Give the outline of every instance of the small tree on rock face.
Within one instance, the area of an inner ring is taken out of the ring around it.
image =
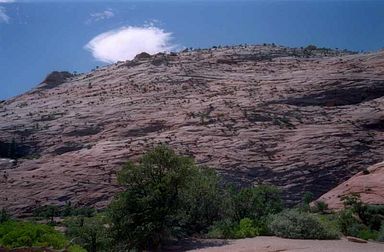
[[[10,218],[10,217],[6,210],[3,208],[0,212],[0,224],[5,222],[9,220]]]

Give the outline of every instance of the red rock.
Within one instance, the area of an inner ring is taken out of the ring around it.
[[[328,192],[320,197],[317,201],[322,201],[326,203],[330,209],[339,209],[343,208],[343,204],[341,200],[343,197],[352,194],[359,194],[361,201],[367,204],[384,204],[384,161],[368,168],[367,172],[363,171],[358,173],[351,178]]]
[[[367,243],[367,241],[363,239],[355,237],[349,236],[346,237],[348,241],[359,243]]]
[[[357,54],[351,54],[334,51],[313,51],[309,54],[303,50],[273,46],[237,46],[157,56],[134,62],[120,62],[88,73],[66,78],[64,83],[47,88],[39,88],[0,103],[0,159],[17,155],[18,161],[10,166],[9,160],[0,165],[0,208],[4,207],[17,214],[27,213],[40,204],[64,204],[69,200],[74,205],[90,205],[100,208],[105,207],[111,198],[119,189],[116,183],[116,172],[127,159],[135,159],[158,143],[166,143],[182,154],[194,156],[198,163],[217,169],[226,179],[245,184],[271,183],[280,187],[286,200],[292,203],[301,199],[303,192],[308,191],[321,195],[370,165],[383,161],[384,141],[382,124],[384,120],[384,52]],[[161,57],[159,64],[151,61]],[[9,148],[15,149],[10,156]]]

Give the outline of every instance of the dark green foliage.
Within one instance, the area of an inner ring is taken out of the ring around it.
[[[380,229],[384,220],[384,205],[369,205],[362,203],[358,194],[352,194],[347,196],[342,199],[345,207],[339,214],[338,222],[341,232],[346,235],[355,236],[366,240],[370,239],[374,240],[376,239],[380,239]]]
[[[346,235],[358,237],[367,240],[372,239],[370,240],[374,240],[378,238],[379,232],[370,228],[368,227],[370,226],[365,225],[357,215],[352,209],[345,209],[338,213],[338,224],[341,232]]]
[[[128,249],[157,249],[164,240],[181,237],[198,233],[205,233],[210,229],[211,233],[217,232],[221,237],[242,237],[258,235],[260,232],[265,234],[266,226],[265,221],[268,215],[276,213],[282,210],[282,203],[280,197],[280,193],[276,188],[266,185],[238,190],[229,190],[223,186],[214,170],[206,168],[197,167],[191,158],[176,155],[172,150],[164,146],[159,146],[142,157],[139,164],[127,163],[118,175],[119,183],[126,189],[117,196],[110,206],[109,211],[111,222],[111,234],[116,246],[121,250]]]
[[[188,180],[184,189],[180,191],[180,199],[182,203],[182,207],[184,219],[183,222],[185,223],[184,228],[188,234],[206,232],[209,226],[213,224],[214,221],[224,218],[231,214],[229,206],[229,194],[220,187],[220,179],[214,170],[206,168],[195,168],[193,170],[189,180]]]
[[[238,224],[228,219],[226,219],[224,220],[218,221],[213,224],[210,228],[208,233],[207,236],[209,238],[223,239],[234,238],[234,227]]]
[[[326,222],[315,215],[310,213],[304,212],[299,211],[295,209],[290,209],[273,216],[271,221],[268,226],[273,234],[280,237],[296,239],[338,239],[339,235],[337,231],[333,229],[331,224]]]
[[[104,251],[108,251],[108,246],[111,242],[109,237],[107,228],[108,222],[105,216],[101,215],[97,215],[93,217],[86,217],[82,216],[76,217],[70,217],[66,219],[65,223],[67,227],[67,236],[71,238],[71,240],[85,248],[89,252]]]
[[[314,197],[313,193],[309,192],[305,192],[303,196],[303,203],[307,205],[308,205],[313,201]]]
[[[192,159],[176,155],[173,151],[164,146],[159,146],[142,157],[139,164],[127,163],[118,175],[119,183],[125,187],[125,191],[119,194],[111,204],[109,213],[113,224],[111,230],[114,241],[125,244],[127,248],[152,249],[159,247],[162,242],[170,238],[183,236],[186,232],[185,228],[189,222],[198,230],[204,228],[207,222],[213,222],[218,214],[214,204],[217,200],[216,193],[208,190],[215,191],[217,187],[215,178],[211,175],[203,179],[202,171],[196,167]],[[202,204],[199,206],[191,206],[198,203]],[[202,194],[206,194],[203,198],[199,199]],[[214,196],[211,200],[210,194]]]
[[[362,224],[366,225],[369,229],[379,231],[381,225],[384,220],[384,205],[368,205],[361,202],[359,194],[352,194],[342,198],[345,208],[351,211],[360,219]]]
[[[328,209],[328,205],[325,202],[321,201],[315,201],[314,206],[311,210],[313,212],[321,213],[325,213]]]
[[[69,203],[67,203],[60,211],[59,213],[61,217],[76,216],[80,216],[91,217],[95,215],[96,211],[94,208],[88,207],[74,207]]]
[[[52,247],[56,249],[61,249],[65,247],[68,243],[64,235],[56,231],[51,227],[46,225],[29,222],[24,222],[8,221],[0,224],[0,245],[8,248],[25,247],[37,246]]]
[[[214,225],[212,225],[207,235],[209,238],[224,239],[231,239],[235,238],[237,239],[250,237],[254,237],[260,235],[260,229],[254,221],[249,218],[243,218],[238,223],[230,221],[229,220],[216,222]]]
[[[384,221],[384,205],[363,205],[360,210],[359,216],[364,224],[368,226],[370,229],[378,231],[380,230],[381,225]]]
[[[83,207],[75,208],[77,207],[72,207],[70,203],[69,203],[64,206],[50,205],[41,206],[35,209],[33,213],[33,217],[38,217],[46,219],[49,219],[52,224],[54,221],[54,217],[58,217],[79,216],[83,216],[90,217],[94,215],[95,213],[95,209],[91,208]]]
[[[384,242],[384,223],[382,223],[381,228],[378,234],[377,240],[383,242]]]
[[[1,224],[11,219],[10,218],[10,217],[6,210],[3,208],[0,212],[0,224]]]
[[[52,223],[54,223],[54,217],[60,216],[59,211],[59,207],[57,206],[51,205],[47,205],[45,206],[39,207],[34,210],[33,215],[36,217],[40,217],[46,219],[47,219]]]
[[[356,236],[363,239],[368,240],[377,240],[378,238],[378,233],[380,232],[366,228],[364,228],[360,230]]]
[[[260,185],[260,186],[248,188],[244,188],[237,192],[233,193],[233,201],[235,212],[235,219],[238,220],[245,218],[249,218],[255,220],[259,220],[264,218],[271,214],[275,214],[281,211],[283,208],[282,202],[280,196],[280,192],[277,188],[267,185]]]
[[[341,232],[346,235],[356,235],[357,231],[356,230],[360,224],[358,219],[357,218],[354,214],[354,212],[350,209],[346,209],[341,211],[338,213],[338,224]]]

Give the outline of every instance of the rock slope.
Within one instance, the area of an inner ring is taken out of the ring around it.
[[[294,202],[300,199],[304,191],[311,191],[319,196],[368,166],[383,161],[384,139],[384,52],[359,54],[321,49],[296,49],[270,45],[225,47],[149,56],[143,53],[131,61],[121,62],[80,75],[71,75],[65,72],[57,72],[47,77],[49,81],[24,94],[0,103],[0,206],[16,213],[24,213],[41,204],[63,204],[70,201],[74,204],[104,207],[119,188],[116,184],[116,172],[127,159],[137,159],[143,152],[160,143],[167,143],[180,153],[195,157],[198,163],[217,169],[227,179],[240,184],[272,183],[282,188],[286,201]]]
[[[361,201],[367,204],[372,204],[377,205],[384,204],[384,162],[381,162],[366,169],[358,173],[343,183],[339,185],[320,197],[317,201],[322,201],[326,203],[329,209],[342,209],[343,205],[342,198],[351,194],[356,194],[360,195]]]

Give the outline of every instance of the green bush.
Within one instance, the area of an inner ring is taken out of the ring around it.
[[[377,240],[383,242],[384,242],[384,222],[381,226],[381,228],[378,234]]]
[[[87,250],[86,250],[80,246],[75,244],[76,245],[72,245],[68,247],[68,252],[87,252]]]
[[[105,216],[99,214],[93,217],[86,217],[82,216],[78,217],[70,217],[65,220],[65,223],[67,227],[66,235],[71,238],[71,240],[85,248],[89,252],[104,251],[108,250],[108,247],[110,243],[107,226],[108,226],[108,222]]]
[[[56,249],[61,249],[65,247],[68,243],[64,235],[56,231],[51,227],[46,225],[29,222],[24,222],[8,221],[0,224],[0,245],[4,246],[8,248],[26,247],[37,246],[52,247]]]
[[[381,236],[379,231],[381,226],[384,221],[384,205],[369,205],[365,204],[360,200],[360,196],[357,194],[351,194],[342,198],[345,208],[344,210],[339,213],[339,223],[340,229],[344,235],[349,235],[354,236],[365,239],[377,239]]]
[[[360,210],[359,215],[363,223],[373,230],[379,231],[382,223],[384,222],[384,205],[369,205],[363,204],[363,205]]]
[[[211,226],[209,231],[207,235],[208,238],[225,239],[232,239],[237,238],[235,239],[250,237],[254,237],[260,235],[260,230],[257,226],[255,222],[249,218],[241,219],[239,223],[236,223],[229,220],[221,221],[217,222]]]
[[[74,207],[69,203],[64,206],[50,205],[46,205],[38,207],[33,211],[33,216],[36,217],[47,219],[49,219],[52,224],[53,222],[53,218],[56,217],[80,216],[83,216],[90,217],[94,215],[96,211],[92,208],[84,207]]]
[[[1,224],[11,219],[10,218],[10,217],[6,210],[3,208],[0,212],[0,224]]]
[[[298,239],[338,239],[339,237],[338,231],[334,229],[331,224],[326,222],[322,220],[317,216],[313,214],[305,212],[301,212],[295,209],[290,209],[292,210],[287,210],[273,216],[271,221],[268,226],[271,232],[275,235],[280,237]]]
[[[223,220],[215,222],[210,228],[207,235],[208,238],[223,239],[235,238],[234,237],[234,230],[236,225],[237,224],[232,221],[228,219],[224,220]]]
[[[340,230],[343,234],[348,235],[356,236],[357,234],[361,229],[362,224],[359,221],[352,210],[350,209],[346,209],[341,211],[338,213],[338,225]]]
[[[325,202],[321,201],[317,201],[314,204],[314,206],[311,210],[313,211],[311,212],[324,213],[328,210],[328,206]]]
[[[234,235],[235,238],[239,238],[254,237],[259,235],[260,233],[258,229],[252,220],[248,218],[243,218],[245,219],[241,219],[238,226],[236,228],[235,226]]]
[[[157,249],[163,241],[176,237],[181,237],[187,234],[201,231],[207,228],[215,221],[220,219],[221,204],[222,200],[217,175],[212,171],[197,167],[191,158],[176,155],[170,148],[163,146],[159,146],[143,156],[138,164],[128,162],[118,174],[118,182],[126,189],[116,197],[109,208],[109,215],[112,223],[111,232],[115,245],[122,249]]]
[[[186,183],[186,186],[180,192],[180,198],[182,214],[183,218],[182,223],[184,223],[183,228],[187,234],[206,232],[209,227],[214,223],[212,222],[231,216],[228,206],[229,202],[229,195],[224,191],[220,185],[220,179],[214,170],[206,168],[197,168],[193,169],[190,178]]]
[[[368,240],[377,240],[378,238],[378,233],[380,232],[372,230],[368,228],[362,228],[357,234],[356,236],[363,239]]]
[[[110,232],[115,247],[121,250],[136,249],[157,249],[165,240],[196,234],[203,234],[209,231],[208,236],[223,237],[241,237],[252,236],[266,233],[266,220],[269,215],[282,211],[282,203],[279,190],[274,187],[265,185],[237,190],[225,187],[214,170],[196,166],[193,160],[187,157],[179,156],[166,146],[159,146],[143,156],[137,164],[128,162],[118,174],[118,180],[124,190],[115,197],[110,206],[108,212],[111,222]]]
[[[52,223],[54,222],[54,217],[60,216],[60,211],[58,206],[52,205],[45,205],[47,206],[42,206],[35,209],[34,210],[33,215],[36,217],[47,219]]]
[[[283,208],[282,202],[280,196],[280,191],[276,188],[272,186],[266,185],[261,185],[254,187],[248,188],[244,188],[237,192],[233,193],[233,201],[235,214],[234,218],[237,220],[240,220],[244,218],[249,218],[253,220],[259,220],[265,218],[271,214],[275,214],[281,211]]]

